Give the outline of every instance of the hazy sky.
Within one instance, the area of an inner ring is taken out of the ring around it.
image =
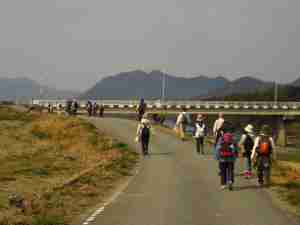
[[[211,76],[222,74],[231,79],[254,73],[261,79],[287,82],[300,77],[300,0],[156,0],[46,0],[0,0],[0,77],[25,76],[61,88],[84,90],[105,76],[114,74],[118,72],[139,69],[164,69],[169,73],[184,76],[193,76],[203,74]]]

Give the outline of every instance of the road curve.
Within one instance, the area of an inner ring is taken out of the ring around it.
[[[199,156],[195,151],[193,143],[187,142],[182,142],[169,135],[156,130],[156,135],[151,139],[150,148],[151,157],[143,159],[139,173],[132,181],[124,192],[114,201],[105,207],[103,212],[93,221],[88,224],[105,225],[288,225],[300,225],[299,220],[274,206],[268,194],[262,189],[256,188],[254,180],[250,181],[237,177],[237,181],[233,192],[219,190],[219,177],[217,176],[216,163],[210,156]],[[95,125],[123,141],[127,143],[136,150],[141,149],[134,142],[134,137],[136,130],[136,122],[119,119],[102,118],[100,119],[90,119]]]

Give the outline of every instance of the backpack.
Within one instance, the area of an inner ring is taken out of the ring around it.
[[[232,142],[233,139],[232,134],[228,133],[225,133],[223,136],[220,151],[220,155],[223,159],[235,157],[236,155],[233,143]]]
[[[236,155],[233,148],[233,144],[231,144],[223,142],[221,145],[220,152],[220,157],[224,159],[229,158],[235,157]]]
[[[188,120],[186,115],[184,114],[182,114],[182,122],[181,120],[182,124],[188,124]]]
[[[260,136],[259,146],[258,144],[257,152],[259,155],[266,156],[270,155],[272,151],[272,146],[268,136],[262,136],[261,138]]]
[[[141,133],[141,137],[144,138],[149,138],[150,136],[150,127],[146,125],[143,125],[143,127]]]
[[[253,148],[254,144],[254,142],[252,138],[251,139],[250,135],[246,134],[246,138],[244,142],[244,148],[246,152],[251,152]]]

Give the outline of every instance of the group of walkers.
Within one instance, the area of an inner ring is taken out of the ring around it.
[[[67,100],[66,105],[66,113],[69,115],[77,115],[77,113],[79,108],[79,104],[77,100],[73,99],[74,100]]]
[[[265,186],[269,186],[270,184],[271,169],[272,161],[276,159],[275,144],[271,134],[271,128],[267,125],[263,125],[257,135],[255,134],[253,125],[249,124],[244,128],[243,133],[239,141],[234,140],[233,130],[234,130],[232,125],[223,119],[223,114],[219,114],[219,119],[215,121],[214,128],[216,139],[214,147],[214,154],[215,158],[219,163],[219,174],[221,178],[221,189],[225,189],[227,186],[231,191],[234,181],[234,171],[236,159],[240,156],[242,159],[244,166],[244,177],[248,179],[253,176],[253,166],[257,167],[257,172],[258,184],[260,187]]]
[[[104,105],[102,104],[100,105],[96,102],[88,101],[86,105],[86,109],[88,113],[89,116],[95,116],[100,115],[98,116],[103,117],[104,111]]]
[[[235,178],[235,162],[240,156],[244,169],[243,176],[247,179],[253,177],[253,168],[255,167],[257,170],[258,185],[261,187],[270,185],[270,180],[272,161],[276,159],[275,143],[271,135],[271,128],[267,125],[263,125],[256,136],[253,125],[249,124],[243,129],[243,134],[238,141],[235,137],[233,124],[225,120],[223,114],[219,113],[219,118],[215,121],[212,129],[214,137],[213,152],[214,159],[217,160],[221,186],[222,190],[227,188],[232,191]],[[144,156],[149,155],[148,145],[149,145],[151,125],[147,114],[143,114],[137,128],[136,138],[136,142],[140,142],[142,147],[142,152]],[[204,140],[208,135],[208,127],[202,114],[198,114],[194,124],[194,132],[193,136],[196,143],[196,150],[198,154],[205,154]],[[175,126],[175,130],[179,133],[180,138],[184,141],[185,139],[185,133],[187,124],[191,124],[190,118],[187,115],[186,111],[184,111],[178,115]]]

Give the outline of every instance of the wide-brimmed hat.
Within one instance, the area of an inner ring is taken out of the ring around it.
[[[271,129],[269,125],[264,125],[261,127],[260,134],[261,135],[267,135],[267,136],[271,135]]]
[[[196,120],[198,121],[202,121],[204,118],[202,114],[198,114]]]
[[[254,129],[253,125],[249,124],[243,129],[247,132],[250,133],[254,133]]]

